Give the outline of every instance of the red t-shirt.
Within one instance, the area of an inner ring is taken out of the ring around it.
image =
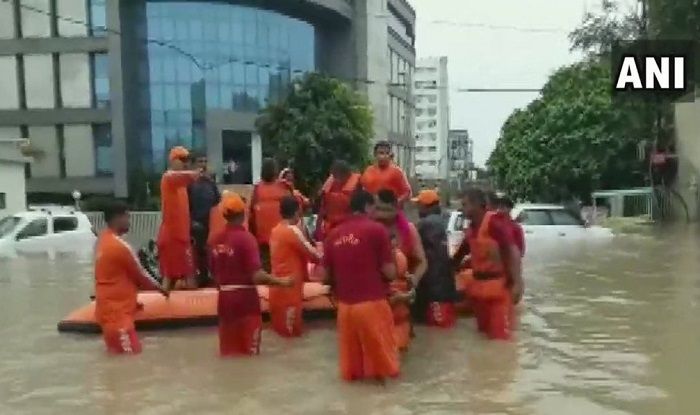
[[[498,217],[510,230],[512,241],[517,247],[522,256],[524,256],[525,250],[525,246],[524,233],[522,228],[520,224],[512,219],[509,215],[505,213],[499,212]]]
[[[324,265],[334,278],[335,282],[335,292],[339,300],[344,303],[349,304],[386,299],[389,287],[388,283],[384,280],[381,269],[384,264],[393,263],[394,259],[389,232],[384,226],[364,216],[352,216],[333,229],[329,234],[324,243]]]
[[[218,286],[229,285],[237,285],[250,286],[251,288],[238,289],[230,291],[220,291],[218,301],[219,317],[225,317],[244,316],[261,312],[258,295],[253,280],[254,274],[262,268],[257,241],[253,235],[240,226],[228,225],[225,230],[214,240],[211,250],[211,261],[210,270]]]

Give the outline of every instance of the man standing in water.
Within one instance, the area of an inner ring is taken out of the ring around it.
[[[471,262],[474,278],[469,290],[472,298],[478,329],[491,339],[506,340],[511,338],[513,311],[513,304],[519,302],[523,294],[523,285],[521,273],[521,256],[512,240],[510,229],[502,221],[497,219],[495,212],[487,210],[487,196],[481,189],[469,189],[463,196],[463,213],[471,222],[465,233],[465,238],[452,261],[459,265],[467,254],[471,254]]]
[[[203,173],[197,180],[189,185],[188,190],[188,195],[191,223],[191,230],[198,272],[200,280],[200,285],[204,285],[209,281],[208,269],[207,240],[209,232],[210,215],[212,210],[221,200],[221,196],[217,186],[208,169],[207,156],[198,153],[194,158],[195,162],[195,168]]]
[[[139,289],[157,290],[167,297],[167,293],[149,274],[142,266],[130,247],[121,237],[128,232],[130,225],[129,214],[126,204],[114,201],[110,203],[103,212],[107,227],[100,235],[96,245],[95,260],[95,317],[101,328],[104,341],[108,352],[116,354],[139,354],[142,348],[135,329],[134,314],[137,309],[137,294]]]
[[[294,283],[293,288],[270,288],[269,303],[270,315],[273,329],[282,337],[297,337],[302,335],[303,327],[302,315],[303,309],[303,291],[304,283],[308,278],[308,262],[318,262],[321,257],[317,250],[312,246],[298,225],[301,219],[301,209],[297,198],[293,196],[287,196],[280,202],[280,209],[282,220],[271,232],[270,243],[272,274],[278,276],[291,277]]]
[[[284,197],[292,194],[288,188],[278,180],[277,165],[274,159],[267,158],[263,160],[261,168],[261,181],[254,185],[249,208],[248,221],[248,226],[249,230],[257,239],[264,269],[269,272],[270,270],[270,250],[269,246],[271,230],[282,220],[280,213],[280,202]]]
[[[387,298],[388,283],[396,278],[396,270],[389,232],[385,227],[369,218],[374,204],[374,196],[364,191],[356,191],[350,201],[352,216],[332,230],[324,243],[323,278],[333,286],[338,300],[337,325],[339,345],[339,362],[341,377],[347,381],[370,379],[381,380],[399,375],[399,356],[393,332],[393,315]]]
[[[364,189],[373,195],[377,195],[380,190],[385,189],[391,190],[397,199],[400,207],[411,197],[411,187],[405,174],[400,167],[393,163],[391,145],[388,141],[381,141],[376,143],[374,149],[375,163],[367,168],[361,178],[361,183]]]
[[[433,190],[423,190],[412,201],[418,205],[420,219],[417,225],[418,230],[427,261],[427,269],[416,290],[416,300],[413,307],[414,317],[420,321],[425,321],[428,325],[447,328],[454,326],[456,322],[456,313],[454,303],[457,299],[457,293],[455,279],[450,259],[447,235],[447,221],[442,212],[438,193]]]
[[[161,181],[161,208],[162,220],[157,240],[160,271],[165,289],[169,291],[174,288],[176,282],[184,280],[185,288],[197,288],[193,277],[195,273],[191,241],[189,204],[187,191],[187,187],[200,176],[200,172],[190,170],[189,150],[179,146],[173,148],[169,154],[169,168],[163,175]]]
[[[222,212],[228,223],[226,229],[216,237],[212,244],[211,270],[219,290],[217,310],[219,321],[219,344],[221,357],[259,354],[262,323],[260,304],[256,285],[270,285],[290,287],[294,284],[290,278],[276,278],[263,271],[256,239],[243,228],[246,206],[239,195],[233,193],[227,195],[221,202]]]

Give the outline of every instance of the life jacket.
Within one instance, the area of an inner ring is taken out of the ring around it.
[[[272,230],[282,219],[280,212],[280,200],[291,193],[282,183],[276,181],[272,183],[260,182],[254,186],[251,199],[251,213],[249,217],[249,229],[256,237],[259,244],[268,244]]]
[[[360,182],[361,175],[353,172],[340,190],[332,190],[334,182],[334,178],[332,176],[327,179],[322,188],[323,205],[325,216],[325,221],[328,225],[330,229],[341,222],[351,214],[350,201],[352,194],[357,188]]]
[[[474,281],[469,285],[470,295],[476,299],[487,300],[492,300],[501,299],[509,294],[506,288],[507,280],[507,276],[504,261],[501,256],[498,244],[489,234],[489,227],[492,220],[496,219],[496,213],[487,211],[477,231],[469,234],[467,239],[469,244],[471,256],[471,263]]]

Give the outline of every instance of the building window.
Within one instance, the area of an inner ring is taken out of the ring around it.
[[[437,151],[437,147],[435,146],[429,146],[428,149],[429,152],[435,152]]]
[[[31,109],[36,108],[54,108],[55,104],[55,98],[53,60],[52,55],[24,55],[24,81],[27,107]]]
[[[0,39],[11,39],[15,37],[15,25],[14,12],[13,8],[14,6],[12,1],[9,2],[5,1],[0,1]]]
[[[84,36],[88,35],[88,21],[86,4],[86,0],[56,0],[57,27],[58,33],[61,37]]]
[[[75,53],[77,54],[61,54],[59,57],[60,79],[60,88],[63,107],[70,108],[89,108],[91,104],[90,81],[90,64],[87,54]]]
[[[52,14],[49,0],[21,0],[21,4],[26,7],[21,7],[20,13],[21,15],[21,28],[23,37],[30,38],[34,38],[39,37],[43,38],[51,36],[51,18]]]
[[[436,103],[437,99],[436,95],[428,95],[427,98],[428,102],[432,104]]]
[[[0,109],[18,109],[20,104],[19,99],[19,89],[17,73],[17,60],[15,56],[2,56],[0,59],[0,98]]]
[[[6,193],[0,193],[0,210],[3,210],[7,208],[6,201]]]
[[[93,130],[93,134],[95,154],[95,165],[96,175],[101,176],[108,176],[113,174],[112,157],[113,153],[112,146],[111,124],[97,124],[92,126]]]
[[[103,36],[107,33],[106,16],[106,0],[89,0],[90,16],[90,27],[92,36]]]
[[[110,106],[109,66],[109,59],[107,53],[96,53],[91,56],[92,60],[92,85],[94,105],[97,108],[109,108]]]
[[[436,108],[429,108],[427,112],[429,117],[430,115],[431,117],[435,116],[437,112]]]

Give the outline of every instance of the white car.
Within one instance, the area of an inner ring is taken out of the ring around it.
[[[549,204],[522,204],[514,207],[511,213],[513,219],[522,225],[526,240],[537,239],[559,239],[564,238],[568,240],[579,239],[596,239],[609,238],[613,236],[612,230],[602,227],[589,225],[562,206]],[[463,238],[463,231],[468,225],[468,221],[463,216],[461,211],[451,211],[447,227],[449,246],[452,253],[457,249]]]
[[[30,206],[29,210],[0,219],[0,253],[7,255],[12,255],[18,252],[32,253],[37,252],[91,252],[94,247],[96,236],[88,217],[83,213],[69,207],[55,206]]]
[[[525,235],[526,240],[531,239],[559,239],[563,238],[568,239],[592,239],[609,238],[613,236],[612,230],[597,226],[590,226],[584,221],[562,206],[549,204],[523,204],[515,206],[511,213],[513,219],[522,225]]]

